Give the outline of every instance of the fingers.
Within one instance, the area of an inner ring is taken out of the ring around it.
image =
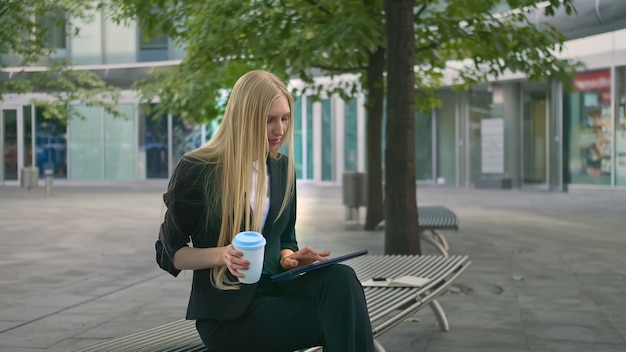
[[[234,248],[232,244],[225,247],[224,256],[224,260],[227,267],[231,273],[236,277],[242,278],[246,276],[242,273],[238,270],[248,270],[250,262],[242,258],[244,253]]]

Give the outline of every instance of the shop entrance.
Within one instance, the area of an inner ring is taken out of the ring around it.
[[[521,132],[522,150],[521,160],[522,182],[523,186],[547,186],[549,167],[549,146],[548,142],[549,130],[549,105],[548,96],[546,88],[541,87],[533,88],[523,90],[523,111]]]

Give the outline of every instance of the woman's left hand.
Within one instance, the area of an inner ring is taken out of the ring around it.
[[[323,251],[319,252],[308,246],[303,248],[298,251],[286,256],[283,256],[280,261],[281,266],[286,270],[288,270],[308,265],[314,262],[319,261],[325,261],[330,254],[330,251]]]

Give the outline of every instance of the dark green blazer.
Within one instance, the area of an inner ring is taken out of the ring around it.
[[[183,156],[173,172],[167,191],[163,196],[167,210],[155,245],[157,261],[160,267],[176,277],[180,271],[173,266],[173,257],[177,250],[192,243],[194,247],[206,248],[216,247],[221,226],[221,209],[208,209],[204,185],[209,177],[209,197],[219,197],[217,177],[213,170],[214,166],[195,163],[187,156]],[[298,247],[295,235],[296,202],[295,187],[291,201],[278,219],[277,218],[286,189],[286,181],[288,169],[287,157],[282,154],[278,160],[267,158],[268,171],[270,178],[270,204],[263,232],[266,241],[264,269],[273,275],[284,270],[280,266],[280,250],[286,248],[297,251]],[[193,320],[204,319],[227,320],[238,318],[245,312],[256,289],[256,284],[241,284],[239,290],[218,290],[211,282],[211,269],[194,270],[191,291],[186,318]],[[228,273],[232,281],[237,279]]]

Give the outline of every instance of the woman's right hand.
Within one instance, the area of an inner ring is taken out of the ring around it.
[[[222,257],[225,265],[233,276],[240,278],[246,277],[243,273],[239,272],[239,270],[245,270],[249,269],[249,261],[243,259],[243,252],[238,250],[231,244],[221,248],[223,248]]]

